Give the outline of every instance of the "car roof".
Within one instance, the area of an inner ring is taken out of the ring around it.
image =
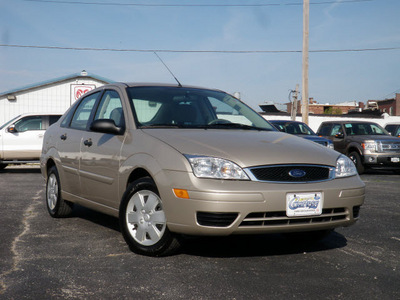
[[[353,123],[357,123],[361,124],[366,123],[370,123],[377,124],[376,122],[368,121],[358,121],[346,120],[344,121],[340,120],[337,120],[333,121],[325,121],[320,124],[335,123],[344,124]]]
[[[119,86],[123,88],[130,87],[169,87],[186,88],[190,88],[208,90],[217,91],[222,92],[222,90],[216,89],[197,86],[187,85],[182,85],[167,83],[144,82],[143,82],[114,82],[116,83],[112,83],[101,86],[100,88],[105,88],[113,86]]]
[[[31,113],[23,113],[19,115],[20,117],[31,116],[35,116],[52,115],[63,115],[63,112],[58,112],[60,113],[54,112],[35,112]]]
[[[269,122],[274,123],[280,122],[289,123],[298,123],[305,124],[305,123],[300,121],[286,120],[268,120]]]

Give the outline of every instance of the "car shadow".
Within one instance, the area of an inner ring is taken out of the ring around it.
[[[32,167],[7,167],[1,170],[0,169],[0,174],[3,173],[23,174],[26,173],[41,173],[41,171],[39,167],[34,166]]]
[[[270,256],[307,253],[346,247],[347,243],[347,239],[341,234],[334,231],[322,239],[315,242],[305,242],[288,238],[283,235],[279,234],[247,235],[235,235],[224,237],[198,237],[184,236],[181,238],[182,246],[180,250],[176,255],[186,255],[206,257],[239,257]],[[70,218],[78,218],[86,220],[98,225],[111,229],[120,234],[121,233],[118,219],[75,204]]]
[[[376,169],[368,169],[361,175],[368,175],[366,174],[373,175],[400,175],[400,169],[395,171],[394,170]]]
[[[86,220],[93,223],[113,230],[120,233],[119,223],[118,218],[98,212],[88,208],[81,206],[75,203],[72,211],[68,218],[77,218]]]
[[[225,237],[200,237],[187,239],[183,245],[181,253],[183,254],[207,257],[243,257],[266,256],[271,256],[306,253],[323,251],[345,247],[347,244],[347,239],[342,235],[336,232],[331,232],[327,237],[315,242],[303,242],[287,238],[283,235],[279,234],[249,235],[236,235]]]

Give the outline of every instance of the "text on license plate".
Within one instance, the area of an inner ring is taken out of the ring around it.
[[[288,217],[300,216],[304,216],[321,215],[323,206],[323,196],[321,192],[311,192],[309,193],[288,193],[286,196],[286,213]]]

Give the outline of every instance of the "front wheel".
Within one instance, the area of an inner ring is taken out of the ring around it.
[[[73,205],[71,202],[64,201],[61,195],[61,188],[59,176],[56,166],[54,166],[49,169],[47,178],[46,191],[46,202],[48,211],[51,216],[55,218],[66,217],[71,213]]]
[[[121,230],[124,238],[131,250],[136,253],[151,256],[163,256],[171,254],[179,248],[179,243],[175,235],[168,230],[167,225],[167,221],[165,213],[163,209],[162,202],[155,184],[150,178],[146,177],[138,180],[129,185],[124,195],[120,206],[119,219]]]
[[[348,157],[353,161],[354,165],[355,165],[359,175],[363,174],[365,170],[365,168],[363,164],[362,165],[361,157],[358,152],[352,151],[354,152],[349,153]]]

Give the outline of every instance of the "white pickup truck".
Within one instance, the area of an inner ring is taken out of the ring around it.
[[[4,169],[9,164],[11,164],[38,162],[41,154],[44,133],[47,128],[54,123],[61,117],[62,113],[29,113],[20,115],[0,126],[0,170]]]

